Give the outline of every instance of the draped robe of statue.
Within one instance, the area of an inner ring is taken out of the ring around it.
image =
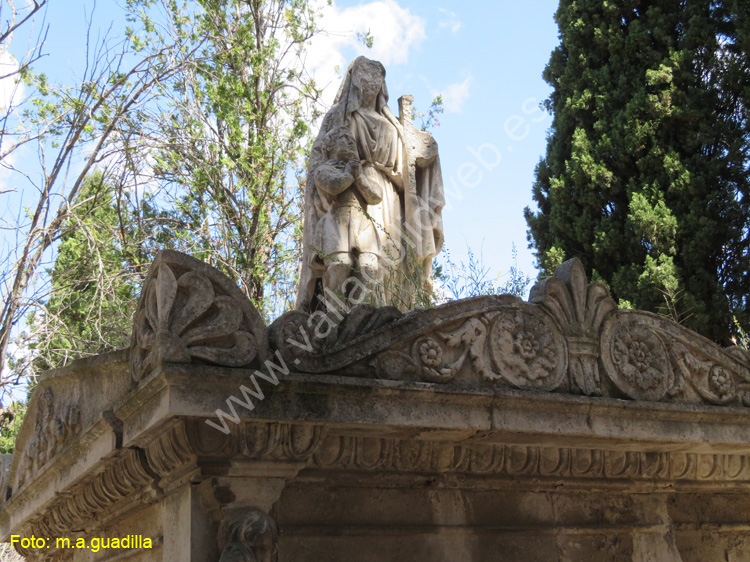
[[[315,170],[331,157],[324,149],[324,140],[329,131],[337,127],[346,127],[353,133],[363,172],[370,181],[380,185],[383,195],[381,203],[364,208],[376,227],[378,259],[380,270],[373,298],[366,299],[381,304],[392,304],[402,308],[407,299],[396,293],[404,290],[406,277],[429,287],[432,271],[432,258],[441,250],[443,238],[441,211],[444,204],[443,188],[437,146],[431,135],[414,129],[411,119],[411,96],[400,98],[400,120],[396,118],[387,106],[388,96],[383,65],[360,56],[351,63],[331,109],[325,116],[308,161],[303,240],[303,252],[297,308],[310,311],[321,308],[326,259],[320,250],[323,246],[322,219],[335,202],[331,197],[317,189],[314,180]],[[336,295],[342,292],[340,287],[332,287]]]

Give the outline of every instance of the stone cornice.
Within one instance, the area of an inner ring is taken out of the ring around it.
[[[303,422],[287,419],[244,419],[225,435],[205,423],[205,418],[172,417],[170,423],[162,423],[143,436],[143,447],[122,448],[99,462],[98,471],[82,474],[79,479],[53,492],[45,489],[43,478],[32,482],[4,507],[9,518],[4,524],[3,532],[50,537],[67,536],[75,529],[90,530],[146,502],[155,501],[179,480],[216,476],[215,467],[226,467],[220,472],[230,476],[234,464],[244,476],[282,474],[291,479],[298,471],[304,480],[306,472],[337,473],[376,472],[383,475],[419,474],[436,476],[435,485],[462,486],[461,481],[451,480],[451,475],[490,478],[499,485],[508,480],[534,487],[559,486],[561,481],[574,488],[591,481],[595,486],[618,488],[636,483],[675,491],[695,489],[745,489],[750,481],[750,455],[709,452],[714,444],[706,443],[701,447],[672,443],[671,447],[631,439],[630,449],[617,447],[616,442],[601,440],[603,447],[584,446],[591,440],[571,433],[565,438],[513,432],[465,430],[390,423],[368,424]],[[548,396],[541,406],[552,406],[557,398],[557,408],[539,408],[534,415],[567,409],[562,406],[583,406],[592,399]],[[703,412],[704,421],[716,414],[728,415],[727,409],[715,408]],[[446,403],[426,388],[412,390],[432,395],[431,404]],[[625,412],[649,413],[630,402]],[[686,413],[673,408],[673,419],[681,423]],[[49,470],[59,469],[66,455],[59,456]],[[514,397],[505,395],[501,398],[506,411]],[[18,509],[33,498],[32,512]],[[519,442],[497,442],[513,434]],[[179,387],[172,385],[163,386],[169,391]],[[597,403],[600,412],[608,404]],[[597,418],[597,412],[589,409],[589,415]]]
[[[634,446],[654,451],[667,446],[672,450],[690,450],[699,446],[708,451],[723,453],[750,453],[750,416],[745,408],[645,402],[600,397],[593,398],[552,393],[532,393],[503,388],[449,387],[436,383],[403,382],[332,376],[326,377],[290,373],[280,378],[278,386],[264,385],[265,400],[253,402],[252,412],[235,404],[236,412],[245,420],[296,420],[342,427],[381,427],[387,434],[397,431],[407,433],[447,432],[459,436],[476,435],[493,436],[500,441],[511,439],[516,435],[522,440],[535,439],[542,444],[564,438],[573,445],[617,448]],[[216,409],[228,411],[227,398],[241,395],[239,385],[248,384],[249,370],[242,374],[234,370],[183,365],[165,368],[153,377],[165,379],[161,386],[170,396],[152,400],[157,409],[148,413],[147,419],[164,419],[170,416],[193,416],[217,423]]]

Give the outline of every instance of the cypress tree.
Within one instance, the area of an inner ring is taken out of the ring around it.
[[[637,308],[668,314],[688,326],[724,344],[730,337],[733,314],[744,321],[749,286],[748,219],[749,190],[747,101],[750,97],[750,68],[748,64],[748,7],[738,0],[681,2],[673,0],[641,1],[561,0],[556,16],[561,40],[543,74],[554,90],[545,103],[553,118],[546,155],[537,166],[533,194],[539,210],[525,209],[531,243],[541,268],[548,273],[564,259],[579,257],[590,275],[608,282],[615,297]]]

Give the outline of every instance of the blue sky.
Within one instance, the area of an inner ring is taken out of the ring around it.
[[[553,16],[558,2],[551,0],[518,3],[509,1],[440,2],[415,0],[339,1],[324,7],[320,22],[326,31],[314,43],[308,61],[315,69],[319,83],[327,84],[326,97],[329,104],[338,86],[337,67],[341,73],[351,59],[361,54],[380,60],[386,66],[391,108],[396,112],[398,96],[408,93],[415,96],[415,107],[425,109],[436,94],[443,94],[446,111],[439,126],[431,131],[439,143],[448,206],[443,213],[447,246],[455,262],[465,260],[467,248],[472,248],[496,274],[506,274],[511,264],[511,244],[517,244],[520,269],[535,276],[532,253],[527,247],[523,208],[530,204],[534,167],[545,150],[546,134],[552,119],[537,106],[551,92],[540,76],[558,39]],[[45,57],[36,67],[58,83],[72,83],[83,67],[86,35],[85,14],[90,14],[95,3],[89,0],[51,0],[46,19],[50,23]],[[92,39],[109,29],[112,36],[121,35],[125,20],[115,0],[98,0],[94,9]],[[371,50],[356,41],[356,33],[369,31],[375,40]],[[26,36],[13,39],[10,50],[19,53],[26,48]]]

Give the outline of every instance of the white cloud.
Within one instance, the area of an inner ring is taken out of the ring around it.
[[[450,113],[460,113],[464,103],[470,94],[471,77],[470,76],[461,82],[450,84],[441,90],[433,91],[434,95],[442,95],[445,110]]]
[[[14,73],[18,70],[19,66],[15,57],[6,50],[0,51],[0,77],[5,76],[5,78],[0,78],[0,113],[4,115],[11,107],[23,99],[25,85],[17,79],[20,77]]]
[[[363,55],[381,62],[386,66],[406,63],[411,50],[426,38],[424,20],[401,6],[394,0],[376,0],[367,3],[342,9],[335,4],[322,3],[318,22],[323,31],[313,38],[308,49],[306,64],[308,69],[314,76],[318,85],[324,88],[323,101],[326,105],[332,105],[339,83],[352,55],[344,51],[354,51],[354,56]],[[357,33],[364,34],[369,32],[373,38],[373,48],[368,48],[358,40]]]
[[[442,8],[438,8],[439,12],[444,15],[444,19],[441,20],[438,24],[440,28],[448,28],[454,35],[458,32],[462,26],[462,24],[457,15],[453,12]]]
[[[7,76],[0,79],[0,117],[5,118],[13,114],[17,106],[24,98],[25,84],[18,80],[18,75],[13,73],[17,71],[19,67],[17,59],[4,49],[0,53],[0,76]],[[7,190],[7,182],[11,175],[11,170],[18,159],[18,150],[0,159],[1,163],[0,168],[0,192]],[[8,150],[8,141],[0,146],[0,155]],[[13,120],[9,119],[5,121],[5,127],[12,127]]]

